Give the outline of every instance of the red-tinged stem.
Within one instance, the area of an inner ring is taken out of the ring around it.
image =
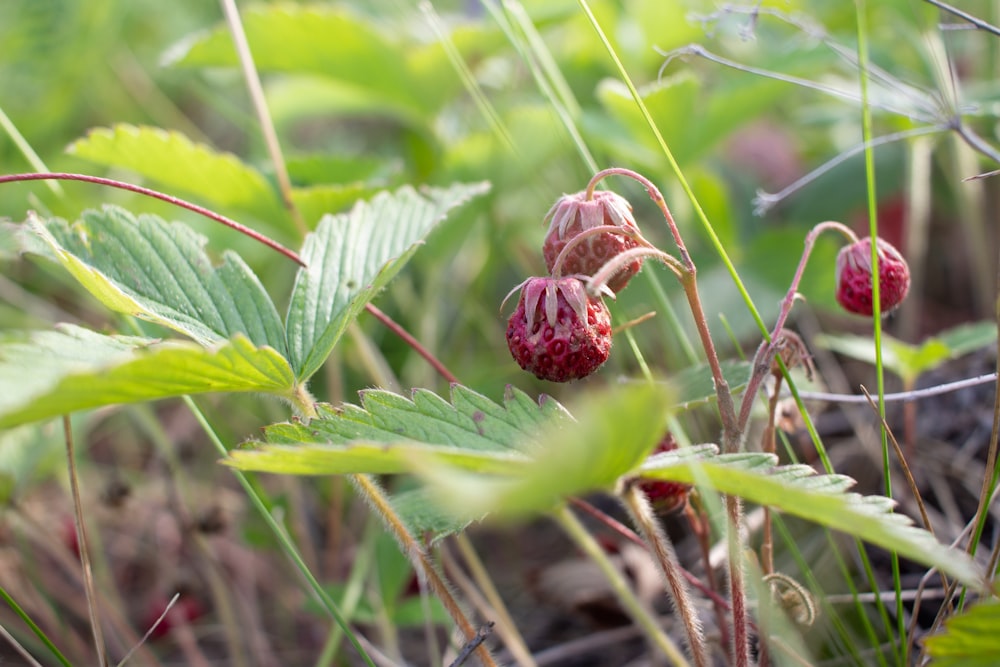
[[[441,376],[449,382],[455,384],[459,383],[458,378],[447,369],[442,362],[438,359],[412,335],[385,313],[370,303],[366,304],[366,310],[402,339],[415,351],[427,361]]]
[[[0,183],[32,181],[39,180],[66,180],[86,182],[126,190],[154,198],[191,211],[231,228],[282,254],[302,266],[306,266],[305,262],[293,251],[258,232],[218,213],[182,199],[151,189],[111,179],[83,174],[56,172],[43,172],[39,173],[28,173],[0,175]]]
[[[643,185],[649,196],[662,212],[681,255],[683,262],[689,269],[693,270],[694,266],[678,228],[665,202],[663,195],[653,183],[643,176],[631,170],[624,168],[613,167],[602,170],[593,176],[586,189],[586,196],[588,200],[593,198],[593,194],[597,184],[606,177],[612,175],[619,175],[629,177]]]
[[[606,233],[618,234],[634,240],[647,247],[654,247],[650,243],[643,238],[636,231],[615,225],[601,225],[581,231],[569,240],[557,256],[552,267],[551,274],[554,278],[558,278],[562,277],[562,267],[571,250],[588,238]]]
[[[827,221],[817,224],[805,237],[803,252],[788,291],[782,302],[780,312],[768,341],[759,348],[753,364],[753,371],[742,400],[737,426],[741,430],[745,429],[751,412],[753,402],[762,381],[771,368],[771,361],[775,352],[774,345],[779,339],[780,334],[795,302],[799,295],[798,290],[807,263],[819,235],[826,231],[836,231],[844,235],[850,243],[856,243],[859,239],[851,229],[842,223],[834,221]]]
[[[602,511],[583,499],[572,497],[568,501],[579,509],[589,514],[604,525],[624,538],[641,547],[648,549],[649,545],[633,530],[613,517]],[[731,607],[725,599],[714,590],[681,566],[680,572],[688,582],[725,611],[729,611]],[[708,571],[712,571],[709,566]]]
[[[727,539],[728,547],[728,567],[733,628],[733,659],[736,667],[749,667],[750,662],[749,651],[748,618],[746,605],[745,584],[742,562],[742,546],[744,542],[741,526],[742,508],[741,500],[738,496],[726,495],[725,502],[730,534]]]

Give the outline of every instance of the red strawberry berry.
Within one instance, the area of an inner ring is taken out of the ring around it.
[[[849,312],[866,316],[873,315],[873,293],[871,251],[871,237],[866,237],[841,249],[836,262],[837,301]],[[907,295],[910,283],[908,264],[896,248],[879,237],[876,241],[878,257],[881,313],[886,313],[897,307]]]
[[[584,284],[578,276],[564,278],[544,277],[531,278],[522,284],[520,297],[515,311],[508,321],[506,336],[511,354],[521,367],[539,378],[555,382],[564,382],[589,376],[607,360],[611,345],[611,320],[609,311],[601,298],[588,295]]]
[[[678,508],[685,502],[691,489],[691,485],[672,481],[647,479],[639,482],[638,486],[646,495],[655,509],[661,512],[668,512]],[[662,453],[677,450],[677,443],[671,433],[667,432],[652,452],[651,456]]]
[[[623,197],[608,191],[595,191],[591,200],[587,200],[585,192],[562,196],[544,218],[550,223],[543,245],[543,253],[548,270],[552,272],[557,258],[567,243],[583,231],[600,226],[616,226],[637,234],[638,228],[632,213],[632,207]],[[611,232],[603,232],[582,240],[571,248],[560,270],[561,275],[579,274],[592,276],[607,262],[622,252],[640,245],[634,240],[624,235]],[[608,287],[616,293],[625,287],[631,277],[638,273],[642,265],[642,259],[636,259],[614,275],[608,282]]]

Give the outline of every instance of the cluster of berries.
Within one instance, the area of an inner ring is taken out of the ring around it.
[[[587,280],[618,255],[637,246],[638,229],[629,202],[612,192],[591,191],[562,196],[544,218],[550,225],[543,243],[543,253],[550,275],[529,278],[512,291],[521,291],[517,306],[508,322],[506,336],[510,352],[521,368],[544,380],[564,382],[585,377],[597,370],[608,358],[611,346],[611,316],[602,296],[588,290]],[[601,292],[612,295],[623,289],[641,267],[642,258],[625,264],[608,279],[606,285],[598,286]]]

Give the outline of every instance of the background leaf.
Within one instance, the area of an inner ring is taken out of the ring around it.
[[[181,395],[211,392],[262,392],[289,397],[294,386],[294,377],[286,360],[269,347],[256,347],[240,334],[209,349],[193,343],[118,336],[107,336],[70,325],[61,325],[57,331],[36,332],[26,336],[8,336],[0,342],[0,386],[18,390],[0,392],[0,429],[104,405],[145,401]]]
[[[275,191],[261,173],[244,163],[234,154],[218,151],[209,146],[194,142],[179,132],[150,127],[120,124],[109,128],[96,128],[69,146],[69,152],[97,164],[127,169],[164,186],[172,193],[191,195],[216,206],[251,212],[260,217],[286,217]]]
[[[349,84],[371,99],[373,105],[395,110],[399,115],[424,117],[431,100],[421,96],[419,82],[407,64],[406,49],[368,21],[343,8],[306,7],[284,4],[251,7],[241,15],[250,46],[255,55],[255,66],[262,71],[315,73]],[[175,47],[170,58],[174,64],[184,66],[234,66],[238,64],[228,29],[221,25]]]
[[[446,189],[429,189],[422,195],[407,186],[393,193],[381,193],[370,202],[360,202],[348,213],[324,218],[315,232],[307,238],[301,254],[308,267],[301,268],[295,282],[286,324],[290,359],[300,381],[310,377],[323,363],[351,320],[355,318],[367,302],[398,273],[415,251],[417,246],[450,209],[488,190],[488,183],[466,185],[458,184]]]
[[[990,344],[996,340],[998,326],[993,322],[980,322],[956,326],[926,339],[918,345],[910,344],[883,334],[883,365],[911,384],[922,374],[936,368],[949,359],[953,359]],[[867,336],[821,334],[815,338],[818,344],[855,359],[875,365],[875,350],[873,340]]]
[[[205,346],[241,333],[255,345],[268,345],[283,354],[285,349],[283,326],[275,307],[258,279],[237,254],[225,250],[222,263],[217,267],[205,252],[205,238],[181,223],[169,224],[154,215],[135,216],[120,207],[106,206],[100,211],[85,211],[80,221],[70,224],[60,219],[45,221],[32,217],[30,225],[51,247],[64,267],[90,292],[111,309],[151,321],[186,334]]]

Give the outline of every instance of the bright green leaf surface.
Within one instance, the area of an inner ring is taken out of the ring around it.
[[[9,336],[0,342],[0,429],[78,411],[113,404],[145,401],[187,394],[211,392],[262,392],[290,396],[294,385],[294,377],[286,360],[271,348],[255,346],[242,335],[208,349],[190,342],[161,342],[151,339],[103,335],[65,324],[57,331],[36,332],[22,337]]]
[[[1000,650],[1000,604],[995,600],[973,607],[964,613],[952,617],[945,622],[944,633],[929,637],[924,640],[934,667],[991,667],[996,666]]]
[[[645,384],[632,386],[618,386],[585,396],[571,411],[579,421],[550,423],[527,442],[526,451],[534,455],[532,463],[517,475],[503,478],[475,475],[437,460],[421,459],[413,462],[427,483],[427,488],[450,513],[459,518],[476,518],[487,513],[501,517],[517,517],[549,510],[562,500],[594,490],[612,488],[619,477],[635,469],[663,435],[670,395],[663,387]]]
[[[380,31],[369,21],[346,10],[317,6],[305,7],[287,4],[259,5],[242,12],[242,19],[256,67],[262,71],[315,73],[353,85],[381,99],[381,104],[411,113],[425,113],[428,101],[421,96],[419,85],[406,64],[407,49]],[[172,58],[177,65],[201,67],[235,66],[239,63],[227,28],[220,24],[217,28],[175,48]]]
[[[369,202],[360,202],[348,213],[326,217],[306,240],[301,255],[307,266],[301,269],[296,279],[286,324],[290,359],[299,379],[304,381],[319,369],[348,325],[374,296],[405,265],[420,243],[449,210],[488,189],[488,184],[454,185],[447,189],[432,189],[421,195],[408,186],[393,193],[381,193]]]
[[[310,475],[327,475],[364,473],[381,474],[402,474],[411,471],[414,460],[434,459],[461,469],[487,473],[511,473],[531,462],[525,456],[512,452],[479,451],[446,446],[417,443],[407,443],[398,438],[393,444],[360,440],[348,445],[308,444],[296,445],[262,445],[258,449],[234,450],[226,463],[240,469],[281,474]]]
[[[899,554],[916,562],[935,567],[973,587],[983,587],[983,573],[964,552],[942,545],[928,532],[913,526],[909,518],[892,512],[893,500],[879,496],[863,496],[845,491],[855,483],[843,475],[816,475],[812,468],[802,465],[776,466],[777,457],[756,453],[725,455],[713,455],[703,450],[693,452],[681,450],[652,457],[642,468],[641,476],[708,485],[721,493],[736,495],[748,500],[846,533]]]
[[[261,173],[242,162],[238,157],[192,141],[179,132],[150,127],[121,124],[110,128],[98,128],[90,131],[87,136],[69,145],[70,152],[89,161],[106,166],[127,169],[164,186],[170,193],[191,195],[217,206],[251,212],[259,216],[285,216],[276,193]]]
[[[169,224],[153,215],[134,216],[121,208],[106,206],[100,211],[85,211],[80,221],[70,224],[58,218],[43,222],[33,217],[30,225],[51,247],[61,262],[84,287],[111,309],[158,323],[190,336],[205,346],[242,333],[255,345],[268,345],[283,354],[285,347],[283,326],[275,307],[259,281],[238,255],[225,251],[221,265],[216,266],[205,252],[205,239],[181,223]]]

